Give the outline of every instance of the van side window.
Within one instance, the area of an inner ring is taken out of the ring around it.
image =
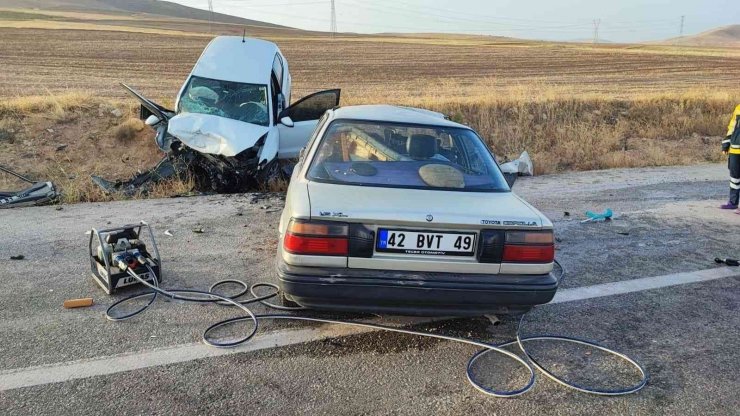
[[[276,54],[274,59],[273,64],[272,70],[277,82],[279,87],[282,88],[283,84],[283,64],[282,60],[279,55]]]

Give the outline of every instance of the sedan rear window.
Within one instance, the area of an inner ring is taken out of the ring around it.
[[[508,191],[509,187],[490,153],[477,135],[469,129],[368,121],[338,120],[331,124],[321,140],[308,173],[308,179],[324,182],[354,185],[466,191]]]

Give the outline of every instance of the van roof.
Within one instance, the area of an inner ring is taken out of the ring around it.
[[[269,85],[272,66],[276,53],[282,55],[276,44],[263,40],[251,38],[244,38],[237,36],[220,36],[213,39],[207,46],[193,68],[192,75],[207,78],[234,82]]]

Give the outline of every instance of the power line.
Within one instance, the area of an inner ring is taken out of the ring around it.
[[[369,4],[355,0],[341,0],[351,8],[358,8],[386,15],[390,14],[405,15],[419,23],[422,18],[435,26],[406,26],[383,23],[371,23],[367,21],[343,21],[345,25],[381,29],[379,28],[415,32],[429,32],[471,34],[493,34],[502,35],[506,32],[513,36],[520,32],[575,33],[587,30],[590,25],[564,21],[557,22],[528,19],[519,19],[468,13],[433,7],[415,5],[397,0],[378,0],[392,2],[392,4]],[[314,22],[328,22],[331,35],[335,36],[337,32],[336,0],[312,0],[287,3],[257,3],[225,0],[226,3],[239,4],[238,7],[260,9],[260,13],[297,19]],[[675,28],[675,19],[628,21],[593,19],[591,24],[599,27],[593,27],[595,42],[600,42],[600,36],[604,33],[617,33],[645,29],[670,33],[670,27]],[[331,6],[331,13],[328,19],[319,18],[267,10],[269,6],[295,6],[327,3]],[[467,23],[464,28],[456,27],[456,23]],[[446,14],[435,13],[429,10],[438,10]],[[546,22],[551,24],[535,24],[534,22]],[[507,22],[495,21],[500,19],[511,21]],[[463,17],[464,15],[475,16],[475,18]]]

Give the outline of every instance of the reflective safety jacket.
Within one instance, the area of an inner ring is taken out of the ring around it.
[[[729,151],[730,154],[740,154],[740,104],[735,109],[729,124],[726,139],[722,143],[722,147],[723,151]]]

